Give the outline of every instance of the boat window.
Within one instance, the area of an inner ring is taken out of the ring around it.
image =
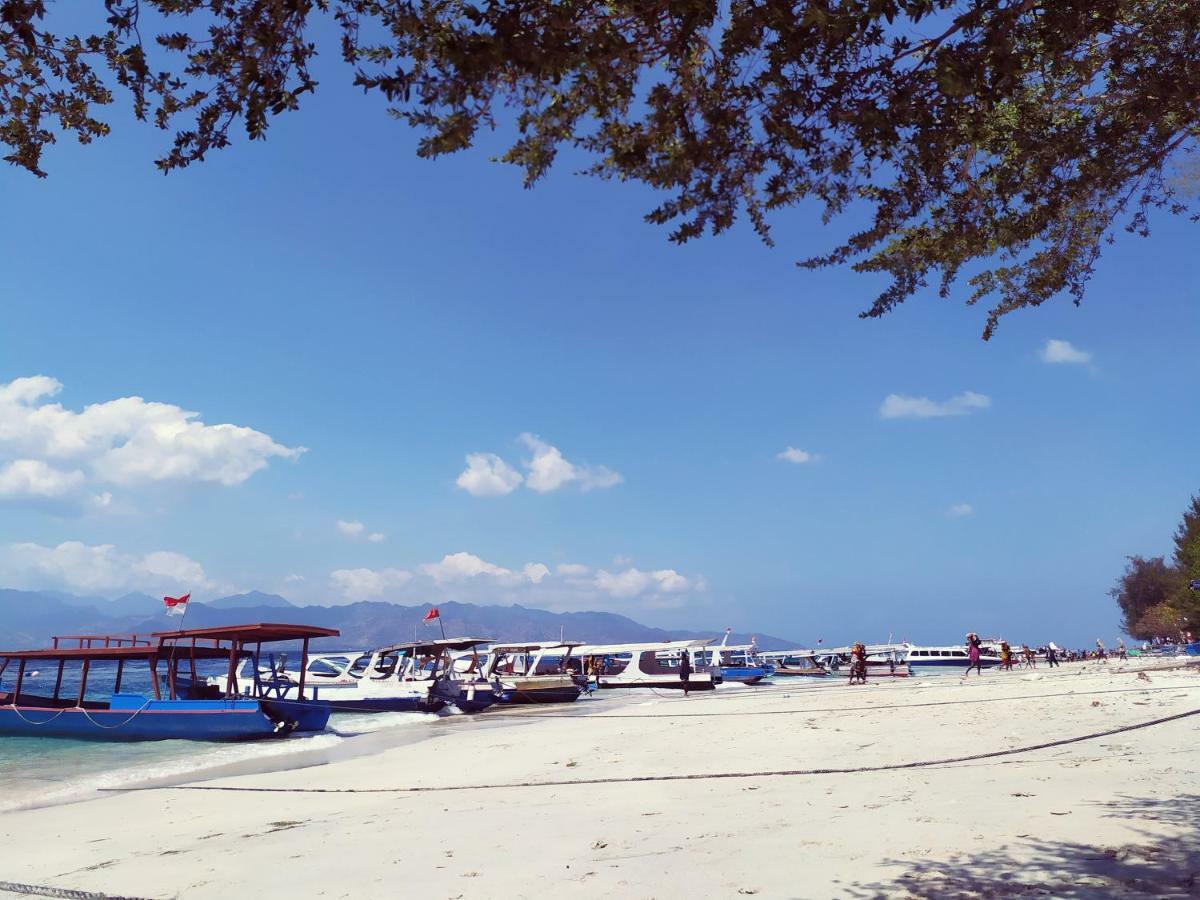
[[[349,668],[348,673],[351,677],[360,678],[364,675],[371,660],[371,654],[363,654],[357,658]]]
[[[344,658],[336,658],[332,659],[315,659],[310,661],[307,671],[308,677],[327,678],[335,678],[340,676],[348,660]]]
[[[566,657],[563,655],[543,655],[538,661],[534,670],[533,674],[538,675],[560,674],[563,672],[563,668]]]
[[[393,654],[379,659],[371,670],[371,678],[376,680],[388,678],[394,673],[399,658]]]
[[[662,659],[653,651],[642,651],[640,659],[640,669],[647,674],[676,674],[680,666],[680,660],[678,656]]]
[[[622,674],[628,666],[632,658],[632,653],[619,653],[617,654],[610,654],[599,657],[593,657],[595,664],[599,664],[600,674],[604,676],[616,676]]]

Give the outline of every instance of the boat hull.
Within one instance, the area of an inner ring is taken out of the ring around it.
[[[54,708],[51,704],[34,706],[40,698],[30,698],[19,706],[0,706],[0,734],[11,736],[51,737],[106,741],[196,740],[204,741],[237,741],[270,738],[297,730],[322,730],[329,717],[328,706],[309,704],[305,710],[269,709],[255,700],[152,700],[140,695],[115,695],[107,708]],[[290,728],[291,721],[305,727]]]
[[[771,673],[765,667],[749,666],[721,666],[720,673],[722,680],[727,682],[747,684],[758,684]]]
[[[567,703],[576,701],[585,688],[569,678],[556,683],[540,684],[527,680],[501,681],[503,691],[499,698],[501,703],[514,704]]]
[[[679,679],[667,681],[622,681],[618,679],[607,679],[601,676],[599,686],[601,690],[616,689],[634,689],[683,690],[685,684]],[[688,691],[705,691],[714,690],[716,686],[713,681],[707,679],[703,680],[690,680],[688,684]]]

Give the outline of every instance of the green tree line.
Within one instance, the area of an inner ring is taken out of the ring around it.
[[[1121,608],[1124,630],[1133,637],[1144,640],[1156,637],[1177,638],[1181,631],[1200,632],[1200,591],[1191,590],[1191,582],[1200,581],[1200,495],[1191,499],[1174,536],[1174,551],[1169,561],[1163,556],[1146,558],[1139,556],[1128,556],[1125,570],[1110,593]]]

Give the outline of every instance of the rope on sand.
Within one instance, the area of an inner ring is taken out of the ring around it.
[[[884,704],[869,706],[808,708],[802,709],[713,712],[633,714],[598,711],[595,715],[572,717],[571,721],[626,719],[693,718],[789,715],[809,715],[819,713],[865,712],[886,711],[910,708],[922,708],[952,705],[1035,700],[1070,696],[1079,697],[1123,693],[1143,693],[1161,691],[1177,691],[1200,690],[1200,685],[1176,685],[1169,686],[1103,689],[1091,691],[1069,691],[1044,694],[1009,697],[987,697],[895,704]],[[561,718],[555,710],[520,712],[498,711],[488,712],[487,719],[505,718],[536,719]]]
[[[142,900],[139,898],[64,888],[0,881],[0,891],[18,894],[59,898],[67,898],[67,900]]]
[[[662,775],[465,785],[388,788],[288,788],[200,785],[183,785],[158,788],[136,788],[132,790],[175,790],[313,794],[439,793],[475,790],[487,790],[684,781],[854,774],[936,767],[1022,754],[1114,736],[1200,715],[1200,708],[1181,713],[1084,735],[1014,748],[943,759],[847,768],[825,768],[698,774]],[[128,789],[107,788],[100,790],[115,791]]]

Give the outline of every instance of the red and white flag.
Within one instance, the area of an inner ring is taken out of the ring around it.
[[[165,597],[163,599],[167,614],[181,616],[186,614],[186,610],[190,597],[190,593],[177,598]]]
[[[430,624],[441,617],[437,607],[432,607],[425,615],[423,618],[423,623]]]

